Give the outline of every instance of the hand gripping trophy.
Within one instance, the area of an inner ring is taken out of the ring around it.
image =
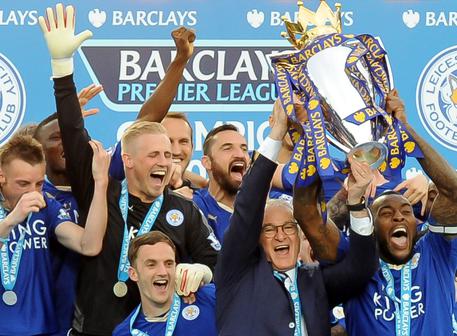
[[[286,173],[294,177],[298,174],[298,184],[311,184],[318,174],[323,180],[325,189],[325,178],[333,176],[335,167],[330,156],[328,142],[338,149],[358,160],[367,162],[373,169],[378,169],[387,176],[399,172],[404,165],[405,155],[420,156],[421,152],[399,121],[394,119],[384,110],[387,95],[391,89],[390,74],[385,52],[379,40],[370,35],[356,35],[342,34],[340,4],[336,4],[335,13],[324,0],[321,0],[318,10],[314,12],[304,7],[302,1],[298,1],[298,22],[292,22],[283,17],[287,32],[282,33],[296,50],[271,56],[278,95],[285,111],[292,122],[300,127],[291,128],[289,132],[294,143],[294,151]],[[295,106],[298,101],[304,106],[306,113],[305,118],[297,116]]]

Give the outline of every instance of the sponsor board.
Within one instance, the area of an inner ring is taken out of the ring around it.
[[[276,97],[276,92],[269,61],[266,55],[289,49],[287,42],[282,40],[199,40],[195,45],[195,50],[184,71],[182,81],[179,85],[172,109],[184,112],[269,111]],[[123,112],[139,111],[142,104],[153,92],[164,76],[168,65],[173,59],[176,53],[176,48],[172,40],[89,40],[80,49],[80,55],[94,83],[102,84],[104,88],[101,97],[105,105],[114,111]]]

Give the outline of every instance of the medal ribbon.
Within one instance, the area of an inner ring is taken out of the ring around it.
[[[121,184],[121,193],[119,201],[119,205],[124,223],[124,229],[123,238],[119,263],[117,275],[119,281],[124,282],[129,278],[128,273],[128,269],[130,265],[128,260],[129,238],[129,231],[127,226],[128,204],[128,194],[127,181],[124,179]],[[163,203],[163,195],[160,195],[153,203],[150,207],[148,212],[141,225],[138,231],[137,236],[144,234],[150,231],[154,224],[157,218]]]
[[[178,295],[174,292],[172,305],[171,305],[167,320],[165,333],[164,336],[173,336],[173,333],[176,327],[180,311],[181,301]],[[145,333],[139,329],[133,328],[134,323],[139,313],[141,308],[141,303],[136,309],[134,313],[130,319],[130,334],[133,336],[149,336],[149,334]]]
[[[294,336],[302,336],[301,316],[302,316],[301,310],[301,306],[297,283],[298,272],[298,268],[296,266],[295,278],[293,282],[289,287],[285,286],[285,281],[288,276],[275,270],[273,273],[276,278],[281,281],[285,288],[289,294],[290,299],[292,300],[294,313],[295,325]]]
[[[395,309],[395,314],[396,336],[410,336],[411,305],[411,260],[402,267],[401,272],[401,296],[399,300],[395,294],[395,288],[393,276],[388,266],[384,261],[380,260],[381,268],[383,276],[387,282],[386,293],[390,300],[394,303]]]
[[[4,242],[0,250],[0,269],[2,285],[6,291],[11,291],[14,289],[15,285],[18,275],[22,254],[23,250],[23,246],[25,238],[25,230],[22,230],[11,258],[11,262],[10,263],[9,251],[8,253],[9,243],[8,242]],[[6,215],[5,209],[2,207],[0,207],[0,221],[5,219]],[[27,218],[27,225],[29,222],[31,217],[30,213]]]

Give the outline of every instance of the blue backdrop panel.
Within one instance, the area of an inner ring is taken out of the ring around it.
[[[289,0],[264,0],[260,1],[224,0],[215,1],[205,0],[184,1],[180,0],[122,0],[100,1],[73,1],[77,15],[77,32],[90,28],[94,34],[93,38],[86,42],[75,57],[75,77],[79,89],[93,82],[103,84],[105,91],[90,103],[90,107],[100,107],[101,113],[86,120],[93,137],[110,147],[116,140],[121,130],[134,119],[144,99],[154,91],[175,52],[170,32],[181,25],[196,29],[197,35],[195,52],[187,67],[171,110],[186,112],[194,127],[195,154],[191,166],[196,171],[204,172],[199,162],[204,138],[211,127],[226,122],[234,122],[246,136],[250,149],[255,149],[267,133],[267,120],[275,95],[272,76],[266,55],[273,52],[289,49],[287,43],[279,37],[283,27],[280,17],[286,15],[293,19],[296,14],[296,2]],[[409,119],[416,129],[456,167],[457,161],[457,10],[454,0],[403,1],[399,0],[352,0],[342,2],[344,33],[367,33],[381,37],[389,56],[395,84],[407,105]],[[18,2],[0,1],[0,33],[3,41],[0,50],[0,142],[4,142],[20,124],[40,121],[55,110],[48,53],[37,20],[47,6],[54,6],[56,2],[24,0]],[[318,1],[304,0],[305,6],[313,10],[317,9]],[[418,168],[416,161],[410,158],[406,168]]]

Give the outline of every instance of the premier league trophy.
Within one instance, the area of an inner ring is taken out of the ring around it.
[[[405,161],[405,154],[417,156],[419,150],[405,129],[385,111],[386,96],[391,89],[389,69],[386,57],[386,53],[378,40],[370,35],[354,35],[342,34],[340,5],[336,4],[334,13],[324,0],[321,0],[318,10],[313,12],[304,7],[302,1],[298,1],[298,22],[290,22],[287,18],[283,18],[287,32],[282,33],[296,50],[271,56],[278,95],[290,120],[301,125],[302,130],[291,129],[290,134],[294,142],[295,148],[286,173],[294,177],[299,174],[298,183],[310,184],[317,173],[323,179],[333,176],[335,167],[329,153],[328,143],[355,159],[364,161],[388,175],[401,170]],[[298,120],[294,105],[298,100],[306,109],[307,120]]]

